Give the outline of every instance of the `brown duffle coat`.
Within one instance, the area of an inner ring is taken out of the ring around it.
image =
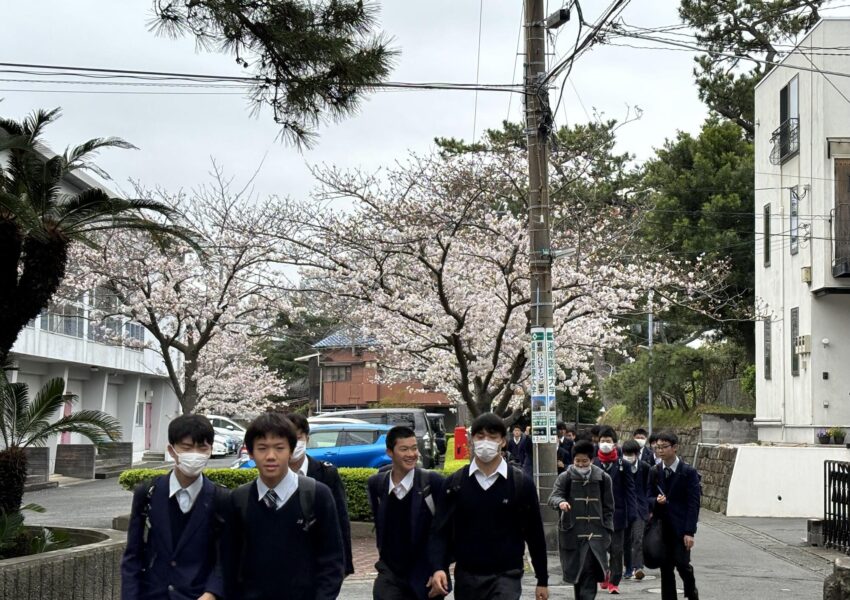
[[[586,560],[596,560],[601,568],[597,571],[603,574],[608,571],[607,551],[610,545],[613,528],[614,501],[611,478],[601,469],[594,465],[586,478],[575,471],[572,466],[558,476],[552,493],[548,501],[549,506],[560,512],[559,527],[559,551],[564,580],[573,584],[577,581]],[[568,502],[572,508],[568,511],[560,511],[559,504],[564,501]]]

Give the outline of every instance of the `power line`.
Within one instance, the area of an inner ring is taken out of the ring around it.
[[[476,73],[475,84],[479,84],[481,50],[481,46],[483,25],[483,12],[484,0],[480,0],[479,5],[478,41],[477,46]],[[478,96],[478,90],[475,90],[474,97],[473,131],[471,141],[474,145],[476,136],[477,122]]]
[[[512,73],[512,84],[515,84],[516,80],[516,71],[518,59],[520,52],[520,47],[524,25],[525,6],[523,1],[521,4],[521,11],[517,38],[516,51],[514,59],[514,63]],[[513,95],[509,95],[509,99],[507,113],[505,120],[509,122],[512,103]]]

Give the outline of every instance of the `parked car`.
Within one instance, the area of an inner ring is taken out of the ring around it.
[[[246,431],[245,427],[241,425],[235,420],[229,417],[217,415],[205,415],[215,429],[224,429],[239,434],[244,437]]]
[[[421,459],[424,467],[430,469],[438,466],[439,458],[435,439],[425,410],[420,408],[391,408],[377,409],[362,409],[338,411],[323,413],[319,416],[343,417],[360,419],[369,423],[393,426],[398,425],[405,425],[413,429],[417,437]]]
[[[310,438],[306,452],[315,459],[329,462],[338,467],[354,467],[379,468],[392,462],[386,453],[386,433],[392,427],[367,423],[342,423],[340,424],[325,424],[311,425]],[[245,455],[245,460],[240,459],[232,466],[236,468],[255,468],[255,462]]]
[[[434,435],[438,452],[442,456],[446,454],[447,444],[445,422],[445,415],[440,413],[427,413],[427,417]]]
[[[237,433],[232,430],[220,428],[221,427],[214,427],[215,435],[220,437],[226,440],[227,454],[234,454],[238,451],[242,444],[244,439],[244,434]]]
[[[308,422],[312,425],[317,424],[339,424],[343,423],[356,424],[366,423],[366,421],[359,419],[340,417],[336,417],[331,413],[325,413],[325,414],[313,416],[308,418]]]
[[[229,448],[230,440],[225,436],[220,434],[216,434],[214,438],[211,455],[213,457],[221,457],[229,455]]]

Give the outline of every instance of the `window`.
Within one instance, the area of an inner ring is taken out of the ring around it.
[[[790,221],[789,225],[790,241],[790,253],[793,255],[797,254],[799,250],[799,197],[796,189],[790,189]]]
[[[136,409],[135,422],[135,426],[140,427],[144,427],[144,422],[145,402],[137,402]]]
[[[307,448],[328,448],[337,446],[337,440],[339,436],[339,431],[334,430],[332,431],[319,431],[311,433]]]
[[[790,328],[791,350],[791,374],[795,376],[799,375],[799,356],[795,350],[796,340],[799,335],[799,308],[791,308],[790,315]]]
[[[771,142],[773,146],[769,159],[772,164],[779,165],[798,153],[799,149],[799,105],[798,80],[795,76],[781,91],[779,100],[780,108],[780,123],[778,128],[772,133]]]
[[[796,75],[780,92],[780,119],[781,123],[785,123],[792,119],[799,119],[799,105],[798,78]]]
[[[350,430],[345,432],[340,444],[342,446],[353,446],[372,445],[377,439],[377,431],[352,431]]]
[[[47,311],[41,314],[41,321],[40,328],[43,330],[79,338],[84,337],[84,325],[83,310],[81,307],[71,304],[61,304],[59,305],[50,305]]]
[[[143,326],[136,322],[126,322],[124,325],[125,334],[128,340],[139,343],[144,343],[145,339]]]
[[[764,339],[763,343],[764,361],[763,365],[764,369],[764,379],[769,380],[771,379],[772,362],[771,349],[771,322],[768,318],[763,321],[764,329]]]
[[[324,366],[324,382],[347,381],[351,380],[351,366]]]
[[[387,424],[395,426],[398,425],[402,425],[415,430],[415,418],[413,414],[409,413],[388,413]]]
[[[770,262],[771,237],[770,216],[771,212],[769,203],[763,207],[763,263],[765,267],[770,267]]]

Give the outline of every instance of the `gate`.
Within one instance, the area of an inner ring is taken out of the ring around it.
[[[850,553],[850,463],[828,460],[824,462],[825,475],[823,537],[825,546],[837,549],[846,553]]]

